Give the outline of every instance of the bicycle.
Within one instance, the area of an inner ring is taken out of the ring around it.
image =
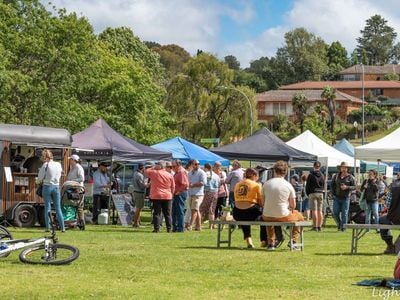
[[[13,239],[12,234],[4,227],[0,225],[0,258],[8,256],[11,252],[24,249],[19,256],[20,261],[24,263],[32,264],[55,265],[62,265],[71,263],[79,257],[79,249],[70,245],[58,243],[58,239],[56,235],[55,228],[51,213],[49,213],[51,224],[51,234],[42,238],[32,239]]]

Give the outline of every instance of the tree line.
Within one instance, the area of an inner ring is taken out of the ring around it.
[[[176,135],[198,142],[203,137],[217,137],[226,143],[236,137],[250,134],[250,114],[257,116],[255,93],[277,88],[281,85],[306,80],[336,79],[339,71],[355,63],[380,64],[397,61],[400,56],[400,46],[394,42],[397,34],[380,15],[371,16],[358,39],[358,46],[350,56],[339,41],[328,45],[319,37],[303,28],[297,28],[285,34],[285,42],[274,57],[262,57],[251,62],[248,68],[242,69],[236,57],[228,55],[222,61],[214,55],[200,50],[193,57],[180,45],[161,45],[153,41],[141,41],[129,27],[107,28],[97,35],[87,19],[57,8],[47,9],[37,0],[5,0],[0,3],[0,121],[6,123],[36,125],[67,128],[74,133],[86,128],[90,123],[101,117],[121,133],[142,143],[151,144]],[[253,126],[258,126],[255,117]]]

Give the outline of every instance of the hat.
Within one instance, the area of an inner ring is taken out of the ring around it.
[[[108,167],[108,164],[105,162],[101,162],[100,161],[99,166],[103,166]]]
[[[343,162],[345,161],[341,162],[341,164],[337,166],[340,170],[341,167],[351,168],[350,167],[347,162]]]
[[[68,158],[78,162],[80,161],[80,157],[76,154],[73,154]]]
[[[321,167],[321,162],[319,161],[315,161],[313,165],[315,167]]]
[[[138,165],[138,169],[143,169],[144,168],[144,164],[143,163],[139,163]]]
[[[148,168],[153,167],[153,163],[151,162],[146,162],[145,164],[145,168]]]
[[[300,179],[298,174],[295,174],[290,177],[296,181],[300,181],[298,180]]]

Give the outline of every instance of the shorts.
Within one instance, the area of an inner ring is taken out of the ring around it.
[[[310,210],[315,211],[322,211],[323,209],[323,193],[311,193],[310,195],[309,193],[309,198]]]
[[[139,209],[141,209],[145,206],[144,205],[145,194],[143,193],[134,192],[135,207]]]
[[[297,201],[296,204],[296,210],[301,211],[299,212],[304,212],[310,209],[309,206],[309,200],[310,199],[306,198],[304,200],[300,202],[301,201]],[[300,210],[300,206],[301,204],[301,208]]]
[[[189,198],[189,206],[191,210],[199,210],[200,206],[203,201],[204,197],[204,195],[190,195]]]

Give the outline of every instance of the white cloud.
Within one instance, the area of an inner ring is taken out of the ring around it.
[[[284,14],[282,24],[276,27],[266,28],[259,36],[235,43],[221,45],[221,17],[228,17],[245,30],[256,14],[260,15],[271,15],[271,12],[256,11],[255,1],[235,0],[235,6],[213,0],[66,0],[51,0],[59,8],[65,7],[69,11],[73,11],[87,17],[97,32],[101,32],[108,26],[112,27],[125,26],[129,27],[143,40],[154,41],[164,44],[178,44],[193,54],[199,49],[213,53],[217,53],[221,58],[227,55],[235,55],[241,63],[241,67],[247,67],[250,61],[265,56],[271,57],[275,55],[277,48],[282,46],[284,41],[284,33],[298,27],[303,27],[321,37],[328,43],[338,40],[345,46],[349,53],[354,49],[357,43],[356,38],[360,36],[360,30],[364,28],[366,20],[374,14],[379,14],[389,21],[388,25],[393,27],[400,35],[400,11],[398,7],[398,0],[387,0],[383,1],[369,0],[295,0],[290,10]],[[41,1],[47,4],[47,0]]]
[[[246,67],[251,60],[257,59],[263,56],[274,56],[278,47],[282,46],[284,42],[284,33],[299,27],[303,27],[324,39],[329,44],[335,41],[340,41],[350,54],[357,45],[356,38],[360,36],[360,30],[364,28],[366,24],[365,21],[373,15],[378,14],[388,21],[388,25],[392,27],[400,34],[400,15],[398,7],[398,1],[394,0],[379,1],[369,0],[337,0],[333,1],[323,0],[296,0],[291,10],[285,14],[283,23],[277,27],[269,28],[264,31],[259,37],[239,44],[226,46],[226,49],[233,49],[232,52],[238,58],[241,63],[242,67]]]
[[[161,44],[176,44],[181,46],[193,54],[199,49],[211,52],[216,52],[220,31],[220,16],[225,15],[235,20],[247,21],[252,18],[253,12],[250,5],[244,2],[240,11],[228,6],[219,5],[218,2],[210,0],[197,0],[193,1],[179,0],[153,0],[149,1],[143,0],[115,0],[111,1],[97,0],[53,0],[52,2],[58,7],[65,7],[69,12],[74,11],[88,18],[96,32],[100,32],[107,27],[113,27],[126,26],[131,28],[137,36],[144,40],[157,42]]]

